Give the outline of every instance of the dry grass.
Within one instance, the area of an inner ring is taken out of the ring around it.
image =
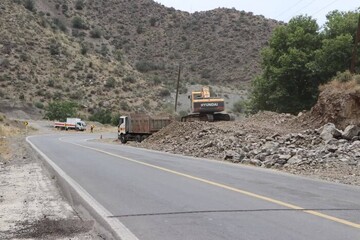
[[[360,89],[360,84],[355,80],[355,76],[354,76],[352,80],[347,82],[341,82],[336,80],[336,79],[326,84],[320,86],[319,89],[321,92],[330,87],[335,90],[342,91],[359,91]],[[360,75],[355,75],[357,76],[359,76]]]

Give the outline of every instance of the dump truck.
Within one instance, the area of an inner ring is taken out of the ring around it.
[[[198,121],[206,121],[210,122],[217,121],[230,121],[231,119],[230,115],[225,113],[220,113],[225,110],[225,102],[223,98],[211,97],[210,94],[210,89],[208,86],[204,86],[200,91],[193,91],[189,97],[191,105],[191,109],[192,113],[188,115],[181,118],[181,122]]]
[[[66,130],[73,129],[78,131],[82,131],[86,130],[86,123],[79,118],[68,118],[67,117],[66,122],[54,122],[54,127],[62,130]]]
[[[152,116],[145,114],[131,114],[128,116],[121,116],[119,120],[118,129],[118,138],[124,145],[128,141],[132,141],[141,142],[148,137],[154,133],[165,127],[170,124],[172,120],[170,116]]]

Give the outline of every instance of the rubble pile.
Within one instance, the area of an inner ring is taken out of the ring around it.
[[[249,164],[266,168],[273,168],[297,174],[308,175],[339,182],[360,185],[360,83],[354,80],[343,83],[339,81],[333,81],[321,87],[321,91],[317,104],[308,112],[302,112],[297,116],[286,114],[280,114],[272,112],[261,112],[236,122],[218,122],[214,123],[202,122],[191,122],[183,123],[175,122],[146,140],[141,146],[148,148],[180,154],[229,161],[236,163]]]
[[[298,119],[290,115],[264,112],[238,122],[219,122],[215,123],[201,122],[189,122],[185,123],[175,122],[149,138],[140,145],[144,147],[178,154],[229,161],[236,163],[248,164],[266,168],[272,168],[309,175],[320,175],[324,172],[324,178],[329,179],[328,173],[333,171],[336,176],[330,176],[331,180],[360,185],[360,128],[355,125],[350,125],[343,131],[336,129],[335,124],[327,124],[317,129],[301,129],[299,125],[295,130],[291,128]]]

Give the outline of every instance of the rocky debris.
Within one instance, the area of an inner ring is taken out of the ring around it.
[[[302,173],[307,173],[318,167],[334,166],[341,165],[341,169],[346,169],[352,173],[346,179],[353,179],[345,182],[360,185],[360,150],[359,131],[357,126],[350,126],[343,132],[337,129],[334,124],[327,124],[319,129],[291,129],[292,121],[297,121],[295,117],[277,113],[276,121],[272,121],[274,113],[270,114],[266,113],[269,119],[265,119],[264,112],[257,116],[237,122],[219,122],[215,123],[201,122],[193,122],[183,123],[175,122],[146,140],[141,146],[148,148],[180,154],[210,158],[237,163],[249,164],[266,168],[273,168],[293,172],[297,169]],[[343,173],[338,173],[337,174],[343,178]],[[303,170],[310,166],[308,171]],[[261,121],[255,121],[260,117]],[[338,179],[337,175],[333,179]]]

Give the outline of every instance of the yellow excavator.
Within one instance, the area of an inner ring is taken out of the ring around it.
[[[181,118],[181,122],[200,121],[207,121],[211,122],[216,121],[230,121],[231,119],[230,114],[220,113],[225,110],[225,102],[223,98],[210,97],[210,89],[208,86],[204,86],[200,91],[193,91],[189,97],[191,104],[191,109],[192,113],[188,115]]]

